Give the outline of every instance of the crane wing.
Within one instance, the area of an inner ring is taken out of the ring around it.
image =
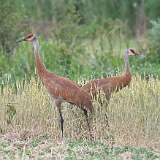
[[[70,80],[66,78],[55,76],[57,77],[53,77],[51,76],[44,79],[43,78],[43,82],[45,86],[51,95],[55,98],[61,97],[68,102],[75,104],[79,103],[78,102],[78,99],[81,95],[82,93],[80,87]]]

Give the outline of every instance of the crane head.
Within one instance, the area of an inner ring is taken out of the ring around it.
[[[32,33],[29,33],[28,35],[16,41],[18,42],[27,41],[32,42],[35,38],[36,40],[36,35]]]
[[[130,49],[127,49],[127,52],[129,56],[140,55],[140,53],[139,53],[133,49],[132,48],[128,48]]]

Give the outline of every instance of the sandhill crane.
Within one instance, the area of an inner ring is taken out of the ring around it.
[[[125,87],[129,85],[131,80],[131,75],[129,63],[129,59],[128,56],[135,55],[140,55],[134,49],[128,48],[130,49],[126,49],[124,57],[125,66],[124,69],[124,73],[120,76],[116,76],[104,78],[100,79],[92,80],[83,86],[82,88],[89,93],[94,97],[102,90],[104,93],[107,101],[107,105],[108,105],[111,95],[112,92],[116,91],[116,92]]]
[[[93,111],[93,107],[91,101],[91,97],[87,92],[80,88],[77,84],[72,81],[68,79],[57,75],[48,71],[43,63],[43,62],[40,55],[40,49],[38,40],[35,34],[31,33],[26,36],[27,37],[22,38],[16,42],[26,41],[31,42],[33,46],[35,62],[36,69],[39,76],[41,80],[51,96],[53,101],[54,101],[56,106],[57,106],[60,118],[60,124],[62,136],[63,139],[63,126],[64,120],[62,114],[61,108],[61,104],[64,102],[67,102],[71,104],[75,105],[79,107],[83,110],[84,113],[86,118],[87,124],[90,134],[90,135],[92,138],[91,131],[88,116],[88,112],[92,112]]]
[[[134,49],[128,48],[130,49],[126,49],[124,57],[125,66],[124,69],[124,73],[120,76],[116,76],[110,77],[99,79],[89,81],[88,83],[81,87],[82,88],[89,93],[94,96],[96,95],[97,91],[102,90],[105,94],[107,100],[111,99],[110,98],[111,93],[114,91],[118,91],[124,87],[125,87],[130,84],[131,79],[131,75],[129,63],[129,59],[128,56],[139,55]]]

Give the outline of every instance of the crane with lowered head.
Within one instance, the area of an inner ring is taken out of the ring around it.
[[[62,114],[61,108],[61,104],[64,102],[68,102],[69,103],[77,106],[82,109],[85,115],[90,135],[92,138],[91,130],[89,122],[88,113],[90,112],[92,113],[93,112],[93,108],[91,100],[91,96],[85,91],[81,88],[74,82],[70,80],[67,78],[59,76],[47,70],[44,64],[40,55],[40,48],[38,40],[35,34],[31,33],[27,35],[27,36],[20,39],[17,42],[27,41],[32,43],[33,47],[35,63],[35,66],[38,74],[42,82],[47,90],[51,96],[53,101],[54,101],[59,113],[60,119],[60,124],[62,136],[63,139],[63,128],[64,120]]]

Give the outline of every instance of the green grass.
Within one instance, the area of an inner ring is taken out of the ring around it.
[[[97,35],[87,37],[89,36],[78,38],[69,34],[67,37],[65,34],[61,37],[58,38],[54,37],[51,38],[47,41],[41,37],[38,37],[40,42],[41,50],[41,55],[45,64],[47,69],[59,75],[64,76],[76,81],[84,79],[99,77],[116,74],[122,71],[124,66],[124,61],[123,56],[125,49],[131,47],[138,51],[144,49],[145,49],[145,57],[143,58],[139,56],[131,57],[129,59],[133,75],[138,74],[143,76],[144,74],[147,75],[159,76],[160,70],[160,66],[156,58],[155,49],[151,49],[147,48],[148,41],[147,39],[137,40],[129,38],[124,35],[119,36],[115,33],[109,33],[112,35],[108,38],[108,32],[104,30],[100,33],[101,29],[99,27]],[[13,55],[7,56],[0,50],[0,85],[12,83],[12,84],[17,82],[17,80],[29,80],[33,77],[35,77],[35,71],[34,58],[31,44],[24,42],[18,45],[15,49]],[[67,43],[68,36],[71,42],[72,43]],[[65,37],[63,40],[63,36]]]
[[[81,77],[95,77],[99,77],[103,75],[112,74],[119,72],[123,67],[124,62],[123,58],[124,50],[129,47],[132,47],[138,50],[138,46],[136,41],[130,40],[126,41],[124,35],[120,39],[115,36],[108,39],[107,34],[101,34],[96,37],[92,39],[90,38],[85,38],[81,40],[77,40],[73,46],[71,44],[67,44],[63,41],[59,39],[50,39],[46,41],[38,36],[40,42],[41,50],[41,54],[47,69],[58,74],[59,75],[66,76],[73,80],[77,80]],[[13,55],[11,55],[8,57],[2,52],[0,50],[0,84],[9,83],[15,83],[19,79],[29,79],[33,76],[35,76],[35,71],[34,58],[31,44],[27,43],[28,42],[23,42],[18,45],[15,50]],[[148,63],[144,60],[140,60],[139,57],[131,57],[131,62],[132,68],[134,73],[138,71],[141,73],[147,72],[152,73],[154,66],[149,63],[151,67],[147,67]],[[109,39],[112,42],[112,47],[108,43]],[[156,72],[158,69],[156,66]]]
[[[109,145],[104,144],[100,142],[93,142],[86,140],[68,141],[58,142],[60,143],[55,142],[50,138],[46,135],[35,137],[33,138],[23,139],[22,135],[14,133],[10,134],[12,133],[1,136],[0,140],[0,158],[3,159],[24,159],[22,160],[30,159],[45,159],[74,160],[78,159],[89,160],[122,160],[126,158],[134,160],[156,160],[160,159],[160,154],[157,153],[150,149],[143,148],[139,148],[128,146],[123,147],[121,146],[114,146],[110,147]]]

